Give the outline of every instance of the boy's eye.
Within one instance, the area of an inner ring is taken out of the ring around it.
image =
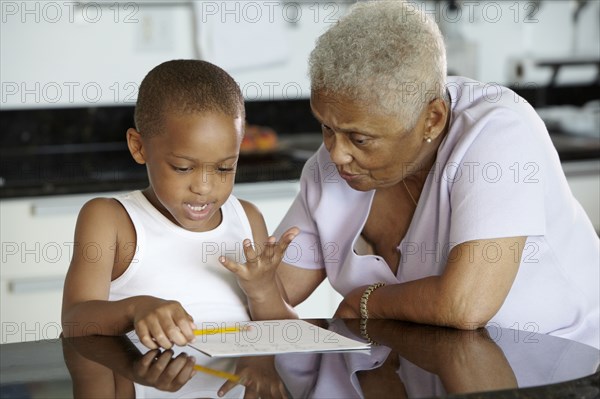
[[[184,167],[172,166],[173,169],[177,172],[181,172],[181,173],[189,171],[193,169],[189,167]]]

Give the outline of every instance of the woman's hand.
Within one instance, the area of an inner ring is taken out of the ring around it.
[[[173,359],[173,351],[169,350],[162,352],[158,349],[149,351],[138,360],[134,362],[132,369],[134,381],[143,385],[151,386],[163,391],[174,392],[178,390],[190,380],[196,373],[194,369],[195,362],[195,358],[182,353]]]
[[[251,357],[245,357],[239,358],[236,368],[236,374],[240,376],[239,382],[226,381],[218,391],[219,397],[223,396],[238,384],[244,385],[246,388],[243,398],[288,398],[287,391],[284,384],[274,366],[274,356],[255,356]]]
[[[339,305],[334,315],[334,318],[346,319],[361,318],[360,309],[360,300],[364,292],[368,287],[368,285],[356,288],[346,295]]]
[[[193,318],[187,313],[179,302],[166,300],[149,296],[139,296],[133,305],[133,322],[136,333],[142,343],[150,349],[156,349],[160,347],[169,349],[175,344],[180,346],[184,346],[195,339]]]
[[[283,234],[281,240],[277,242],[275,236],[269,236],[262,248],[258,244],[255,248],[249,239],[244,240],[243,244],[246,260],[246,264],[241,264],[222,256],[220,260],[225,267],[237,276],[238,283],[243,291],[250,299],[261,298],[269,288],[275,288],[279,290],[277,283],[276,271],[282,260],[289,245],[299,232],[298,228],[292,227]]]

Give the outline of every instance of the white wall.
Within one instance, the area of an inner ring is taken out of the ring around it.
[[[3,109],[58,106],[115,105],[135,102],[139,82],[150,69],[163,61],[179,58],[204,58],[224,66],[239,83],[248,100],[267,100],[277,98],[308,98],[307,59],[316,37],[344,12],[346,6],[334,4],[291,3],[268,1],[236,2],[176,2],[172,4],[144,2],[23,2],[1,1],[0,76],[2,92],[0,103]],[[268,57],[275,41],[280,44],[281,57]],[[240,66],[232,65],[231,59],[240,61]]]
[[[226,67],[241,85],[247,98],[261,100],[284,98],[308,97],[307,58],[317,36],[345,12],[348,3],[327,1],[206,1],[193,5],[190,1],[152,3],[151,2],[100,1],[1,1],[0,54],[1,107],[5,109],[33,107],[134,104],[138,83],[152,67],[163,61],[176,58],[206,57],[229,63],[214,49],[232,48],[229,54],[240,61],[241,67]],[[591,0],[581,14],[579,26],[575,28],[571,25],[572,0],[542,0],[538,8],[536,1],[463,1],[461,14],[450,14],[444,2],[435,10],[435,3],[430,0],[416,3],[423,11],[434,16],[450,40],[450,66],[459,72],[487,82],[512,83],[515,79],[509,68],[511,61],[538,58],[600,57],[600,2]],[[564,81],[583,81],[591,79],[596,71],[592,68],[575,68],[560,78]],[[523,80],[543,83],[549,76],[549,70],[527,69]],[[268,48],[278,48],[281,57],[270,55],[274,63],[261,65],[260,61],[269,59]],[[525,20],[527,10],[535,10],[532,20]],[[246,33],[243,23],[254,30],[254,36]],[[463,38],[457,46],[455,38]],[[227,27],[218,26],[222,20]]]
[[[543,0],[539,2],[529,0],[509,1],[465,1],[459,17],[448,12],[442,12],[438,22],[443,30],[452,32],[462,36],[465,41],[474,45],[476,49],[477,68],[475,78],[482,81],[508,84],[520,81],[514,75],[514,62],[525,60],[526,66],[535,59],[545,59],[600,58],[600,1],[591,0],[581,12],[576,26],[571,22],[575,0]],[[559,76],[559,83],[593,81],[598,71],[594,66],[565,69]],[[527,69],[521,81],[543,84],[547,82],[551,74],[548,68]],[[531,18],[527,17],[528,12],[532,12]]]

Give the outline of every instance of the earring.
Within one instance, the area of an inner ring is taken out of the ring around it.
[[[427,143],[431,143],[432,141],[431,137],[425,137],[424,139]]]

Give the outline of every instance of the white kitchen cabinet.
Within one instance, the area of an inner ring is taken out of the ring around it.
[[[564,162],[562,165],[569,185],[574,196],[580,203],[586,212],[592,223],[596,231],[600,234],[600,159],[593,159],[589,160]]]
[[[86,201],[97,195],[63,195],[59,196],[10,199],[3,199],[0,203],[1,258],[0,278],[1,311],[0,316],[1,330],[0,343],[28,341],[57,338],[61,331],[60,318],[63,282],[72,254],[74,228],[79,210]]]

